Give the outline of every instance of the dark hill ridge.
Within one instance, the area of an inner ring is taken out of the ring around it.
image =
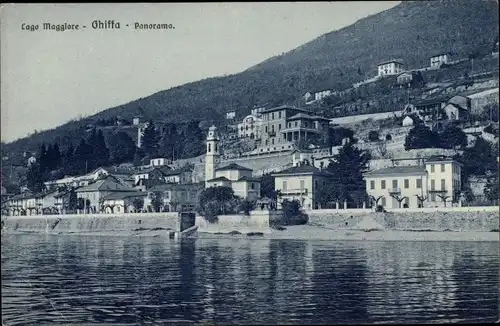
[[[41,141],[50,142],[57,140],[64,143],[72,139],[75,144],[83,133],[84,126],[97,120],[120,116],[127,119],[139,114],[147,118],[181,122],[194,119],[205,119],[223,121],[225,112],[231,108],[237,110],[237,118],[243,117],[253,106],[265,103],[269,105],[292,104],[307,90],[332,89],[345,89],[353,83],[376,75],[376,64],[390,58],[402,58],[409,69],[429,65],[429,56],[441,51],[452,51],[459,57],[466,57],[474,51],[483,50],[485,54],[490,52],[498,38],[498,3],[494,0],[442,0],[438,1],[412,1],[404,2],[388,10],[368,17],[340,30],[328,33],[283,55],[271,58],[238,74],[206,79],[165,90],[120,106],[108,109],[87,118],[69,123],[7,144],[3,150],[9,152],[36,148]]]

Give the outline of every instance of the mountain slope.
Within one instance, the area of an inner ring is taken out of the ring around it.
[[[348,27],[326,34],[283,55],[271,58],[238,74],[224,77],[210,78],[172,88],[101,112],[93,116],[18,140],[4,146],[3,151],[23,150],[36,148],[41,141],[50,142],[56,140],[64,144],[70,141],[76,142],[83,133],[84,126],[97,120],[119,116],[129,119],[138,114],[148,118],[172,121],[184,121],[192,119],[211,119],[222,122],[226,110],[231,109],[237,110],[237,118],[243,117],[255,105],[277,105],[286,103],[293,104],[306,90],[333,89],[344,89],[354,82],[376,75],[376,64],[390,58],[402,58],[408,68],[428,65],[430,56],[441,51],[451,51],[458,57],[465,57],[476,51],[490,52],[498,37],[498,3],[494,0],[442,0],[438,1],[406,1],[395,7],[375,15],[363,19]]]

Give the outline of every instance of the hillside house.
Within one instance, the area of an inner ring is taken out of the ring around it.
[[[480,114],[486,106],[494,104],[499,105],[499,87],[494,88],[488,89],[470,94],[466,96],[470,99],[470,112],[476,114]]]
[[[311,100],[313,97],[313,93],[312,93],[308,91],[309,92],[307,92],[302,96],[304,100],[306,103],[311,101]]]
[[[320,207],[317,196],[317,191],[322,187],[326,186],[326,184],[332,176],[330,173],[321,170],[305,162],[301,162],[294,166],[279,172],[276,172],[271,174],[275,179],[275,190],[280,192],[279,201],[280,205],[284,199],[291,200],[299,200],[303,209],[309,210],[321,208]]]
[[[397,84],[402,85],[406,85],[411,83],[414,77],[414,73],[412,72],[405,72],[397,76]]]
[[[259,116],[253,115],[249,115],[244,118],[242,122],[238,124],[237,128],[238,132],[238,137],[240,138],[261,139],[261,132],[262,120]]]
[[[316,92],[315,91],[314,98],[317,102],[318,101],[333,94],[333,91],[331,90],[324,90]]]
[[[447,63],[451,61],[451,53],[449,52],[443,52],[445,53],[440,53],[435,55],[430,58],[430,67],[433,68],[439,68],[444,64],[449,64]]]
[[[444,111],[449,121],[466,121],[469,117],[470,115],[469,110],[466,109],[461,107],[460,105],[452,103],[448,103],[444,108]]]
[[[395,166],[376,170],[365,173],[366,187],[367,194],[379,204],[387,208],[399,208],[436,207],[451,206],[450,203],[458,201],[460,196],[461,182],[460,176],[462,165],[453,159],[443,158],[436,158],[434,159],[426,159],[422,165],[406,166]]]
[[[165,180],[166,175],[167,177],[167,172],[171,171],[171,168],[167,166],[162,166],[158,167],[152,167],[142,170],[136,172],[131,176],[134,180],[134,184],[136,185],[138,184],[140,180],[144,179]]]
[[[165,179],[166,183],[186,184],[191,183],[192,183],[193,179],[193,173],[192,169],[188,166],[186,166],[181,168],[165,172]]]
[[[404,70],[404,65],[402,61],[400,60],[390,60],[381,63],[377,65],[378,71],[378,76],[393,75],[402,73]]]
[[[150,166],[153,167],[167,166],[172,164],[172,160],[170,160],[166,158],[152,158],[154,159],[150,159]]]
[[[227,120],[231,120],[235,119],[236,115],[236,111],[232,110],[227,112],[226,113],[226,118]]]
[[[413,103],[414,109],[416,113],[419,117],[424,123],[430,123],[434,122],[439,121],[445,118],[444,107],[448,104],[449,97],[445,96],[437,96],[439,97],[430,98],[417,101]]]

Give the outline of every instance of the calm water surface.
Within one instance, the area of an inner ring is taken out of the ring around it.
[[[408,323],[493,322],[499,319],[499,243],[473,242],[347,242],[225,239],[199,239],[180,242],[159,238],[137,238],[66,236],[7,235],[2,237],[2,317],[4,325],[93,323],[149,324],[185,324],[189,323],[256,324]]]

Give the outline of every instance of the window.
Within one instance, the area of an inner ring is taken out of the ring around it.
[[[278,117],[281,118],[282,117],[282,113],[280,110],[278,113]]]
[[[274,146],[274,138],[273,139],[272,137],[271,142]]]
[[[295,127],[297,127],[298,126],[298,122],[296,120],[295,122]]]
[[[268,130],[268,126],[265,126],[265,131],[267,134]]]
[[[208,152],[211,152],[211,143],[209,143],[208,146]]]
[[[381,180],[381,189],[386,189],[386,181],[385,180]]]
[[[383,197],[381,199],[381,204],[382,206],[386,206],[386,199],[387,198]]]
[[[255,184],[253,183],[251,183],[251,188],[252,190],[255,189]]]
[[[291,127],[292,126],[291,121],[289,124],[288,122],[288,127]]]
[[[392,180],[392,188],[398,188],[398,180]]]
[[[431,202],[435,202],[436,200],[436,194],[435,193],[431,193],[430,200]]]
[[[281,130],[281,124],[278,125],[278,130]]]
[[[376,181],[372,180],[370,182],[370,189],[373,189],[371,190],[375,189],[375,182]]]
[[[265,145],[268,145],[268,140],[266,138]]]
[[[285,192],[287,189],[287,181],[283,181],[282,186],[282,188]]]
[[[306,121],[305,120],[304,124],[307,129],[308,126],[308,122]]]
[[[441,190],[445,190],[445,183],[446,185],[445,179],[441,179]]]
[[[416,182],[416,188],[422,188],[422,179],[417,179]]]
[[[441,164],[441,172],[445,172],[445,164]]]
[[[305,187],[304,182],[304,180],[300,180],[300,188],[301,192]]]
[[[274,115],[274,111],[272,114],[272,120],[274,120],[275,116]]]
[[[271,131],[274,132],[275,130],[275,125],[272,125],[271,127]]]
[[[434,164],[431,164],[431,173],[434,173],[435,171]]]
[[[407,189],[409,188],[409,179],[404,179],[404,188]]]
[[[434,191],[435,189],[435,180],[433,179],[431,179],[431,191]]]

